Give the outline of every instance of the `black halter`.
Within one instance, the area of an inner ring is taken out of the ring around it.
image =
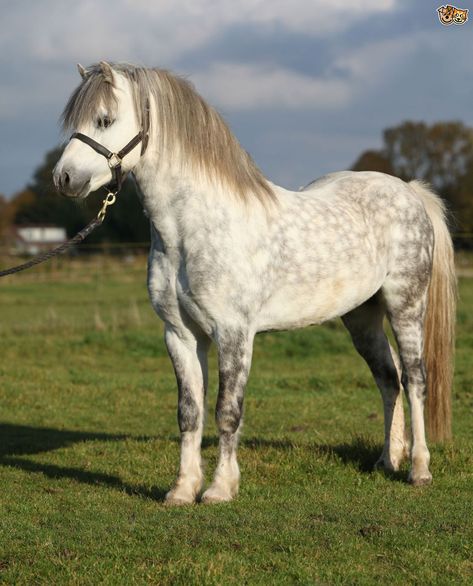
[[[107,159],[110,168],[112,173],[112,180],[109,185],[109,190],[116,192],[120,191],[123,181],[122,162],[123,158],[137,146],[142,141],[141,156],[146,151],[148,135],[142,130],[123,147],[119,152],[115,153],[111,151],[93,139],[81,133],[77,132],[72,134],[71,139],[77,139],[83,142]]]

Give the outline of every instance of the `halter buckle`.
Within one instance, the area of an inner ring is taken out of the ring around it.
[[[116,153],[112,153],[112,154],[108,160],[108,164],[111,169],[113,169],[120,166],[122,162],[122,159]]]

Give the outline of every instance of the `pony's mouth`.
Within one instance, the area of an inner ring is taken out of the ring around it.
[[[90,190],[89,188],[90,184],[90,180],[86,180],[83,184],[79,186],[79,189],[74,189],[74,191],[71,191],[66,188],[62,187],[58,189],[59,194],[70,199],[82,199],[86,198]]]

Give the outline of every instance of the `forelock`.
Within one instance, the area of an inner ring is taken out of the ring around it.
[[[65,107],[61,117],[62,129],[66,131],[79,128],[84,125],[91,122],[96,115],[100,107],[104,107],[109,114],[113,114],[116,109],[117,105],[113,84],[106,80],[104,75],[99,65],[94,65],[87,69],[87,76],[75,90],[70,97]]]

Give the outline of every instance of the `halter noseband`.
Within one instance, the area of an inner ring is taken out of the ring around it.
[[[143,129],[123,147],[119,152],[115,153],[88,136],[78,132],[73,133],[70,140],[77,139],[88,145],[98,153],[106,158],[112,174],[112,180],[109,185],[109,190],[116,192],[120,191],[123,181],[122,162],[123,158],[137,146],[142,141],[141,157],[144,153],[147,146],[148,135]]]

